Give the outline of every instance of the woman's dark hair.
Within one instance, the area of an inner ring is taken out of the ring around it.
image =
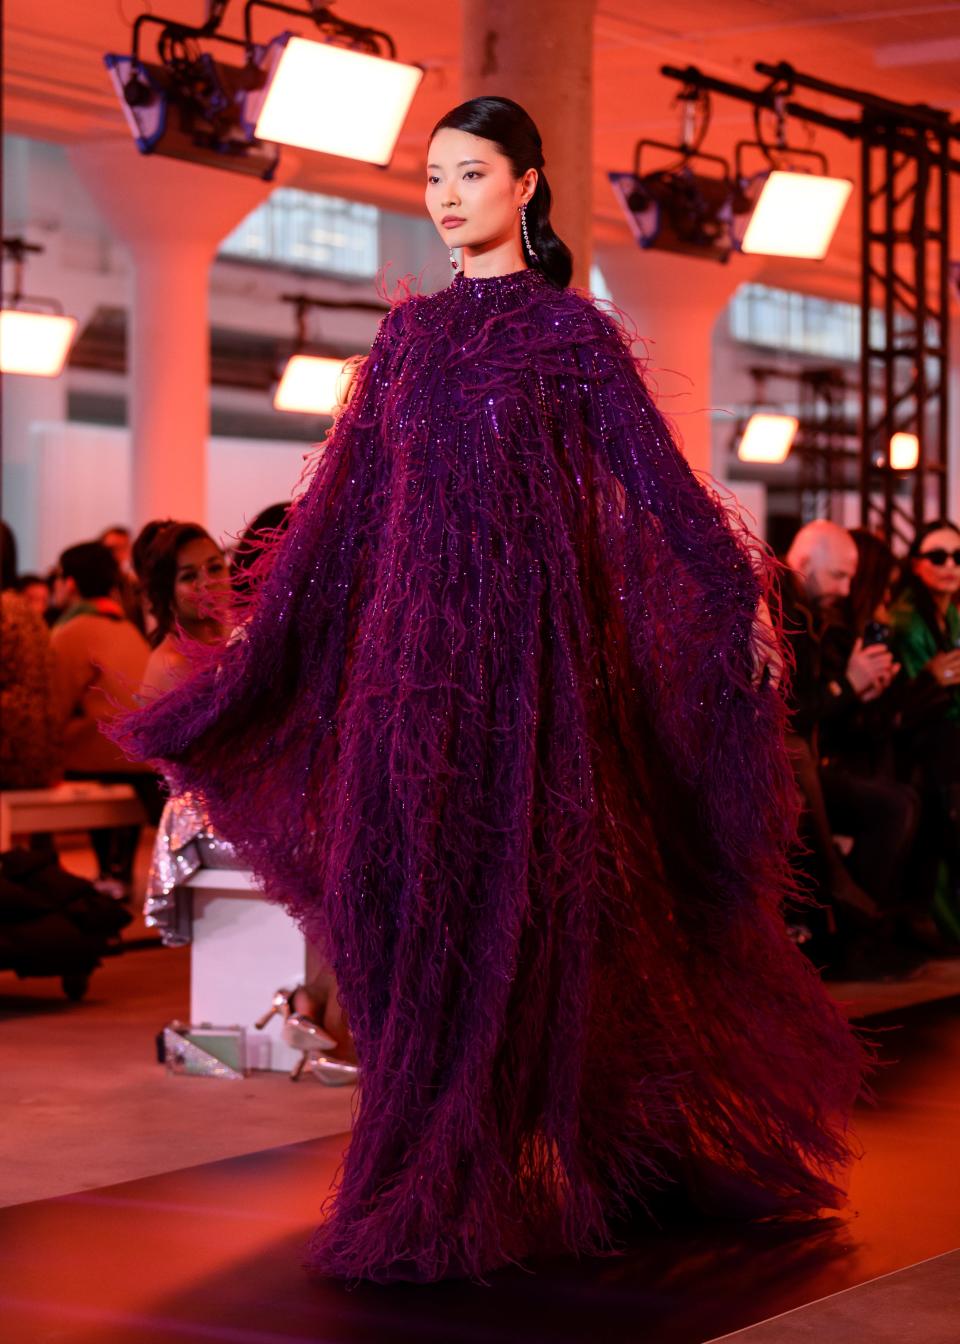
[[[856,572],[851,582],[848,604],[849,624],[858,636],[863,634],[864,628],[874,617],[876,610],[888,597],[893,577],[900,564],[888,544],[874,533],[864,528],[851,529],[851,535],[857,548],[858,560]]]
[[[17,549],[15,537],[10,527],[4,521],[0,521],[0,586],[5,590],[14,586],[17,576]]]
[[[147,558],[152,544],[162,530],[175,524],[175,520],[169,518],[165,519],[154,519],[146,523],[138,534],[132,545],[131,558],[134,572],[141,585],[145,583]]]
[[[109,597],[115,590],[120,580],[120,572],[112,552],[99,541],[78,544],[65,550],[59,558],[58,568],[65,579],[72,579],[81,597],[88,600]]]
[[[162,527],[155,533],[143,559],[143,586],[153,616],[157,623],[156,628],[150,635],[150,642],[156,648],[176,626],[174,594],[179,551],[190,542],[205,539],[218,546],[201,525],[192,523],[172,522]]]
[[[936,531],[949,530],[960,536],[960,527],[949,519],[939,518],[921,525],[917,531],[908,552],[904,566],[901,591],[909,594],[917,611],[934,637],[939,648],[949,652],[953,647],[949,636],[941,627],[933,597],[927,587],[914,571],[912,562],[919,558],[922,548],[928,537]]]
[[[248,595],[252,588],[249,572],[254,566],[268,544],[285,532],[289,522],[291,504],[288,502],[272,504],[260,512],[241,535],[231,557],[231,580],[235,594]]]
[[[526,219],[532,250],[538,256],[535,260],[525,253],[529,266],[540,270],[548,281],[559,289],[567,287],[572,277],[573,261],[570,250],[554,231],[550,222],[552,194],[543,170],[544,158],[540,134],[531,117],[518,103],[504,97],[486,96],[472,99],[453,108],[433,128],[430,139],[441,129],[459,130],[492,141],[510,161],[517,180],[530,168],[538,169],[537,187],[526,208]]]
[[[42,585],[49,590],[51,586],[50,581],[48,578],[40,574],[29,572],[27,573],[19,574],[13,586],[18,593],[24,592],[28,587],[36,585]]]

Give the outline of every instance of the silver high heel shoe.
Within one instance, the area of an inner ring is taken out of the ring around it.
[[[278,1012],[285,1018],[280,1037],[287,1046],[301,1052],[301,1057],[290,1073],[291,1081],[297,1081],[306,1070],[327,1087],[353,1085],[358,1079],[358,1065],[342,1060],[328,1057],[327,1053],[337,1048],[337,1041],[327,1033],[317,1021],[306,1013],[296,1011],[294,1006],[297,994],[305,987],[298,986],[292,990],[280,989],[275,993],[270,1009],[254,1025],[262,1031]]]

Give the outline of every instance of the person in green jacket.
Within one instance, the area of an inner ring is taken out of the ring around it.
[[[906,676],[915,682],[924,711],[909,733],[908,748],[925,800],[926,817],[920,844],[927,846],[927,861],[940,866],[933,909],[944,931],[960,942],[960,609],[960,526],[941,518],[920,527],[905,561],[905,585],[891,612],[893,650]]]

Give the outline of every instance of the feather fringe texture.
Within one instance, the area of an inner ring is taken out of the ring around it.
[[[785,748],[782,697],[752,684],[751,642],[758,603],[774,577],[769,556],[690,469],[650,395],[624,323],[583,295],[526,272],[485,281],[459,277],[439,295],[405,295],[385,318],[288,526],[258,562],[250,607],[232,644],[201,654],[189,681],[113,727],[119,741],[201,797],[215,825],[332,960],[357,1044],[362,1079],[354,1135],[310,1260],[323,1274],[380,1280],[478,1276],[545,1245],[600,1252],[614,1244],[617,1219],[675,1185],[708,1211],[747,1217],[811,1216],[844,1203],[838,1179],[852,1152],[848,1124],[866,1053],[785,931],[781,906],[796,894],[787,854],[795,838],[796,796]]]

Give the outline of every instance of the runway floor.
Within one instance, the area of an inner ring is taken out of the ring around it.
[[[819,1344],[947,1344],[960,1336],[953,1310],[960,1291],[960,1256],[945,1255],[960,1246],[960,999],[907,1008],[873,1022],[888,1062],[876,1081],[877,1106],[861,1108],[856,1125],[866,1153],[851,1183],[854,1218],[808,1230],[699,1224],[640,1237],[615,1259],[544,1262],[532,1272],[512,1269],[492,1276],[489,1286],[456,1283],[347,1290],[312,1278],[300,1268],[301,1253],[345,1144],[345,1136],[309,1141],[0,1211],[0,1341],[4,1344],[156,1344],[166,1341],[222,1341],[231,1344],[405,1344],[533,1340],[701,1344],[790,1311],[795,1314],[746,1333],[743,1344],[775,1344],[816,1338]]]

